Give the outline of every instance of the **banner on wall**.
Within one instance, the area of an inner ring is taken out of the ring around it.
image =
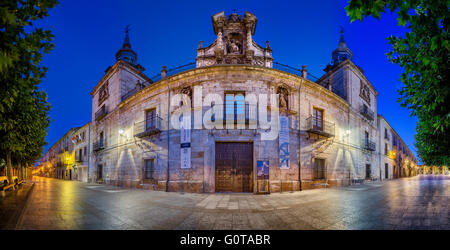
[[[269,161],[259,161],[261,160],[257,161],[257,179],[260,180],[265,180],[269,179]]]
[[[288,117],[283,116],[279,116],[279,150],[280,168],[284,169],[288,169],[289,167],[289,121]]]
[[[181,162],[181,168],[191,168],[191,117],[189,116],[184,117],[183,115],[183,120],[180,131],[180,148],[181,154],[180,158]]]

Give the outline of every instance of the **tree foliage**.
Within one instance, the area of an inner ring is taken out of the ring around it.
[[[387,54],[390,61],[401,66],[404,70],[400,78],[403,85],[399,92],[399,101],[402,107],[407,107],[413,115],[419,117],[415,136],[417,152],[423,163],[430,165],[450,165],[450,140],[449,69],[450,41],[449,43],[450,0],[379,0],[373,1],[351,0],[346,8],[347,13],[352,21],[361,20],[369,16],[379,19],[386,10],[397,14],[398,25],[405,26],[409,31],[403,36],[391,36],[387,38],[393,49]]]
[[[48,11],[57,4],[56,0],[42,0],[16,1],[0,0],[0,7],[0,47],[0,150],[0,158],[6,158],[8,167],[8,177],[10,177],[11,162],[28,165],[37,160],[42,153],[48,126],[50,122],[49,113],[50,106],[47,100],[46,93],[37,87],[48,70],[40,65],[43,53],[49,53],[53,46],[52,42],[53,36],[50,31],[35,27],[34,22],[48,16]]]

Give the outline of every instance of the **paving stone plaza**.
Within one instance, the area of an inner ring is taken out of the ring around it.
[[[35,177],[35,184],[20,220],[17,224],[17,229],[206,229],[322,229],[326,230],[345,229],[450,229],[450,176],[436,175],[421,175],[414,177],[336,188],[309,190],[297,192],[273,193],[269,195],[260,195],[231,193],[227,194],[221,193],[209,194],[168,192],[133,189],[121,189],[112,186],[92,184],[47,178]]]

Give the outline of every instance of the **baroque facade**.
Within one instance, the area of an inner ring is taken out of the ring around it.
[[[92,100],[92,123],[90,127],[88,181],[158,190],[196,192],[258,192],[262,189],[275,192],[348,185],[354,183],[409,176],[401,174],[400,162],[394,163],[395,159],[384,155],[384,138],[380,137],[385,128],[399,138],[383,117],[377,114],[377,91],[364,74],[361,68],[352,62],[353,54],[347,46],[342,30],[338,46],[332,53],[332,62],[324,68],[325,74],[317,80],[309,79],[305,65],[301,70],[282,66],[274,61],[269,41],[263,48],[253,40],[257,22],[256,16],[246,11],[243,17],[235,13],[225,17],[224,11],[211,17],[216,40],[205,48],[202,41],[197,49],[196,63],[175,73],[163,67],[160,76],[151,79],[143,73],[144,69],[137,62],[137,53],[132,50],[127,28],[123,46],[116,54],[116,63],[110,67],[91,92]],[[402,141],[402,164],[406,158],[412,167],[417,162]],[[268,165],[267,169],[260,173],[259,165]],[[260,179],[268,180],[267,185],[262,188]],[[385,163],[389,164],[386,175]],[[394,150],[390,144],[389,153]]]

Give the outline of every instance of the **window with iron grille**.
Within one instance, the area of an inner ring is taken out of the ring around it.
[[[155,179],[154,178],[154,159],[146,159],[144,163],[144,169],[143,173],[144,179],[149,180]]]
[[[156,109],[151,109],[146,111],[146,129],[151,129],[156,128],[156,118],[157,120],[156,113]]]
[[[320,130],[322,131],[323,129],[323,110],[316,108],[314,108],[313,111],[313,129]]]
[[[325,159],[321,159],[315,158],[314,161],[313,175],[314,179],[325,179],[326,174],[325,163]]]
[[[245,93],[243,92],[225,92],[224,118],[224,122],[227,118],[227,114],[234,114],[234,123],[237,123],[238,117],[238,115],[244,115],[245,118]]]

